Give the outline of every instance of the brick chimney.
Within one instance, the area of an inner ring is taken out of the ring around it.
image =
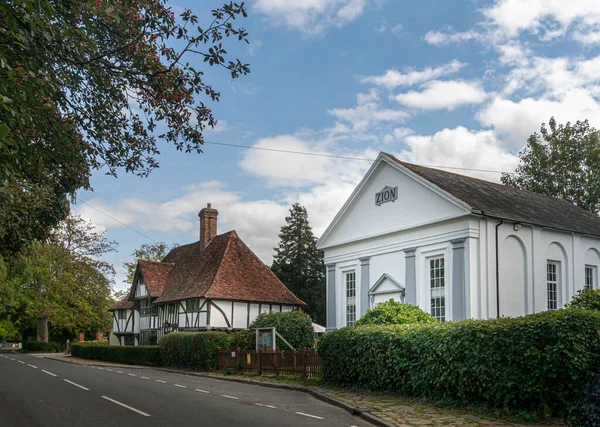
[[[208,203],[206,208],[204,208],[200,211],[198,215],[200,219],[200,241],[202,248],[205,248],[216,235],[217,233],[217,221],[218,211],[211,208],[211,203]]]

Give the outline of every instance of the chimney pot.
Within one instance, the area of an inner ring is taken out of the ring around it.
[[[217,234],[217,222],[218,210],[211,208],[211,203],[207,203],[207,207],[201,210],[198,215],[200,219],[200,239],[201,247],[204,249]]]

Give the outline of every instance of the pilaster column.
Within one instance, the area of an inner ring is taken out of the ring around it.
[[[326,330],[331,331],[336,329],[336,285],[335,281],[336,273],[336,264],[330,264],[326,266],[327,271],[326,276],[326,324]]]
[[[363,316],[370,307],[369,297],[370,283],[370,257],[364,257],[359,259],[360,263],[361,274],[360,289],[360,316]]]
[[[453,253],[452,276],[452,285],[451,289],[452,301],[452,320],[456,321],[463,320],[466,318],[465,309],[465,238],[461,238],[459,239],[451,240]]]
[[[416,247],[405,249],[404,250],[406,262],[405,269],[405,303],[413,305],[417,305],[416,271]]]

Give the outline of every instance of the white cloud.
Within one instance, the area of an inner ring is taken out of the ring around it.
[[[500,28],[510,37],[517,36],[522,30],[538,35],[546,40],[562,35],[572,25],[582,31],[587,31],[591,27],[600,24],[600,2],[593,0],[497,0],[493,6],[482,11],[490,23]]]
[[[306,36],[313,36],[321,34],[331,27],[340,27],[353,21],[364,12],[367,6],[376,3],[369,0],[297,0],[293,1],[283,0],[257,0],[254,6],[255,10],[264,15],[275,25],[284,25],[290,29],[300,31]]]
[[[402,110],[383,108],[375,101],[379,99],[375,95],[372,91],[370,94],[359,94],[357,97],[357,105],[353,108],[336,108],[328,110],[328,113],[340,121],[350,124],[353,132],[366,132],[371,130],[375,126],[382,123],[400,123],[404,121],[409,117],[408,113]]]
[[[477,82],[454,81],[432,81],[420,86],[423,90],[419,92],[412,91],[395,95],[394,99],[405,106],[427,110],[446,109],[451,110],[464,105],[473,104],[478,104],[484,101],[486,97],[486,93]]]
[[[390,133],[386,134],[383,138],[383,143],[389,143],[401,141],[405,139],[409,135],[413,134],[414,132],[412,129],[404,127],[400,127],[395,129]]]
[[[252,40],[254,41],[250,41],[250,43],[248,46],[248,55],[251,56],[255,56],[257,51],[263,46],[263,42],[260,40]]]
[[[406,161],[423,165],[444,166],[499,171],[513,171],[519,159],[502,149],[493,131],[472,131],[460,126],[453,129],[444,129],[432,135],[426,136],[417,135],[407,136],[405,140],[410,149],[403,151],[399,154],[400,158]],[[499,181],[500,175],[495,173],[458,170],[450,170],[462,174],[469,175],[492,181]]]
[[[463,43],[472,40],[477,40],[482,36],[478,33],[473,31],[461,32],[453,32],[452,29],[447,29],[447,32],[433,31],[429,31],[424,37],[425,41],[430,44],[437,46],[447,45],[453,43]]]
[[[600,44],[600,31],[591,30],[587,32],[577,31],[573,33],[573,39],[580,42],[584,44]]]
[[[503,138],[504,145],[513,149],[518,149],[525,145],[527,138],[534,132],[539,130],[541,123],[547,123],[550,117],[555,117],[558,123],[588,119],[592,125],[600,123],[600,106],[598,102],[589,91],[582,89],[574,89],[566,93],[559,99],[535,98],[530,97],[516,101],[497,97],[478,114],[478,119],[482,124],[493,127],[496,132]]]
[[[440,77],[455,73],[461,70],[466,64],[456,60],[453,60],[448,63],[437,67],[428,67],[421,70],[406,70],[404,73],[394,69],[387,70],[382,76],[370,76],[362,78],[360,82],[369,83],[379,86],[383,86],[389,89],[393,89],[399,86],[410,86],[423,83]]]
[[[403,29],[403,25],[400,23],[394,24],[396,25],[390,26],[388,25],[384,22],[375,28],[375,31],[381,34],[387,33],[388,32],[394,34],[401,34]]]

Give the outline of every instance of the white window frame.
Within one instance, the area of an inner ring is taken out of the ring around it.
[[[593,265],[587,265],[586,263],[584,271],[584,289],[594,290],[598,288],[597,278],[598,278],[597,270],[597,266]]]
[[[357,277],[356,270],[348,270],[343,272],[342,276],[343,278],[344,300],[344,304],[345,326],[353,326],[357,319]],[[349,288],[350,283],[353,285],[353,288]],[[348,281],[352,276],[351,282]],[[352,290],[353,294],[354,295],[350,295]]]
[[[557,310],[561,305],[561,293],[562,289],[561,278],[561,261],[547,260],[546,277],[546,288],[547,310]],[[554,272],[551,271],[551,266],[554,266]]]
[[[449,313],[448,282],[448,264],[446,254],[439,254],[437,255],[426,257],[426,276],[429,295],[428,303],[429,307],[429,313],[435,318],[441,322],[444,322],[450,319]],[[443,305],[434,306],[433,302],[434,298],[437,300],[443,299]],[[442,287],[442,291],[437,293],[442,295],[434,295],[434,289],[438,289]],[[438,264],[432,266],[437,260]],[[440,282],[442,282],[442,286],[438,286]],[[436,286],[432,286],[435,282]]]

